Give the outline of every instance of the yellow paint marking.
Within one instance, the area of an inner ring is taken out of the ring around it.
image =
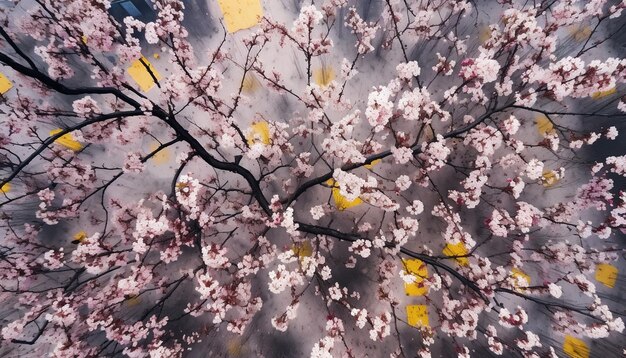
[[[332,194],[336,207],[341,211],[362,204],[362,200],[358,197],[351,201],[347,200],[340,192],[339,185],[335,181],[335,180],[331,178],[325,183],[332,187]]]
[[[156,165],[161,165],[165,164],[169,162],[171,158],[171,156],[169,148],[163,148],[157,153],[149,159]],[[159,148],[160,144],[158,142],[155,142],[151,143],[149,148],[150,152],[152,152]]]
[[[403,260],[404,270],[406,273],[415,276],[415,281],[412,283],[405,283],[404,286],[406,295],[411,296],[423,296],[428,292],[428,288],[423,284],[424,279],[428,278],[428,270],[426,265],[421,260],[417,259],[410,259],[408,260]]]
[[[610,288],[614,288],[617,278],[618,274],[618,270],[615,266],[608,264],[596,264],[595,279],[599,282]]]
[[[241,339],[239,338],[235,338],[227,342],[227,349],[228,355],[232,357],[236,357],[241,356],[244,352],[245,354],[246,350]]]
[[[87,233],[85,231],[81,231],[77,233],[73,236],[72,244],[78,244],[88,237]]]
[[[563,343],[563,351],[571,358],[588,358],[590,351],[587,345],[581,340],[573,337],[567,334]]]
[[[141,299],[140,297],[135,295],[135,296],[128,297],[125,302],[127,306],[131,306],[129,307],[135,306],[141,303]]]
[[[382,162],[382,159],[377,159],[368,164],[364,165],[365,168],[371,170],[373,169],[373,167]]]
[[[480,28],[479,36],[479,40],[481,44],[483,44],[489,40],[491,36],[492,32],[491,27],[490,29],[489,25],[485,25]]]
[[[315,83],[322,87],[326,87],[333,81],[335,77],[335,73],[332,67],[324,65],[319,68],[313,70],[312,76]]]
[[[261,88],[261,84],[257,78],[252,74],[248,72],[245,76],[243,81],[242,88],[242,92],[246,94],[252,94],[256,92],[257,90]]]
[[[591,97],[596,100],[602,98],[616,93],[617,92],[615,87],[612,88],[604,91],[600,91],[593,93]]]
[[[227,31],[231,33],[257,25],[263,16],[263,11],[261,3],[261,0],[217,0],[224,17],[224,20]]]
[[[586,41],[589,37],[590,36],[592,31],[591,27],[587,26],[577,25],[573,25],[568,28],[568,31],[573,38],[577,41],[579,42]]]
[[[295,255],[302,259],[304,257],[310,257],[312,254],[313,250],[311,245],[309,241],[308,240],[301,243],[295,244],[292,245],[292,250],[294,254]]]
[[[435,134],[431,125],[427,125],[424,129],[422,135],[423,140],[427,142],[428,142],[432,141],[435,137]]]
[[[0,193],[8,193],[11,189],[11,185],[10,183],[6,183],[0,187]]]
[[[12,82],[7,78],[4,74],[0,73],[0,94],[3,95],[10,90],[13,86]]]
[[[468,254],[467,249],[463,243],[464,242],[460,242],[456,244],[446,244],[443,250],[443,254],[449,257],[458,256],[463,256]],[[456,257],[455,260],[462,266],[466,266],[470,263],[467,257]]]
[[[71,150],[76,151],[80,151],[83,147],[83,145],[79,142],[75,140],[71,133],[66,133],[59,138],[54,141],[54,142]],[[56,135],[57,134],[63,131],[62,129],[56,129],[49,132],[50,136]]]
[[[424,305],[408,305],[406,308],[407,312],[407,316],[408,324],[414,327],[430,327],[429,322],[428,310],[428,306]]]
[[[546,116],[541,114],[536,116],[536,126],[538,131],[540,135],[544,136],[554,131],[554,127],[552,123]]]
[[[542,178],[543,186],[548,188],[551,187],[557,183],[558,183],[559,179],[557,177],[555,172],[551,170],[544,170],[542,176]]]
[[[516,268],[513,268],[511,271],[513,277],[517,279],[522,279],[526,281],[528,286],[531,282],[531,277],[522,271]]]
[[[254,123],[250,126],[250,130],[248,135],[246,138],[249,146],[260,142],[266,145],[271,144],[269,124],[265,121],[261,121]]]
[[[140,88],[143,92],[147,92],[154,87],[155,83],[150,73],[145,66],[146,64],[150,70],[154,75],[157,81],[161,79],[161,75],[156,69],[146,58],[142,56],[141,58],[133,62],[127,71],[131,78],[138,84]],[[145,64],[142,63],[142,59]]]

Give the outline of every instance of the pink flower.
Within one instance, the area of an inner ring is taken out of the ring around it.
[[[401,63],[397,65],[396,69],[399,78],[409,80],[414,79],[412,78],[420,75],[420,67],[416,61],[410,61],[406,63]]]
[[[312,217],[314,220],[318,220],[322,218],[325,214],[325,212],[323,206],[319,205],[311,208],[310,212]]]
[[[101,111],[96,101],[89,96],[86,96],[81,99],[74,101],[72,105],[74,112],[83,117],[89,117],[101,113]]]
[[[375,128],[375,131],[379,132],[387,124],[393,113],[393,103],[388,100],[392,94],[389,88],[381,86],[375,89],[369,94],[368,99],[367,108],[365,112],[365,115],[371,126]]]

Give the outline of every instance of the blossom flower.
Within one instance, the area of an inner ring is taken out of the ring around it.
[[[485,126],[477,129],[472,129],[464,139],[464,144],[473,146],[478,152],[484,155],[489,156],[493,155],[500,146],[502,142],[502,136],[500,132],[493,127],[489,126]]]
[[[419,200],[414,200],[411,205],[407,207],[407,211],[411,214],[413,215],[417,215],[421,214],[424,210],[424,206],[422,202]]]
[[[540,178],[543,172],[544,163],[537,159],[531,159],[528,163],[526,167],[526,174],[528,178],[532,180],[536,180]]]
[[[420,72],[420,68],[417,62],[415,61],[410,61],[406,63],[400,63],[396,68],[397,73],[399,78],[409,80],[416,76],[419,76]]]
[[[294,220],[293,215],[293,208],[289,207],[283,213],[283,218],[281,222],[281,226],[285,228],[287,232],[288,233],[292,235],[297,235],[297,231],[299,226]]]
[[[271,271],[269,275],[271,282],[269,287],[272,292],[277,294],[283,291],[287,287],[289,276],[289,274],[284,265],[279,265],[276,271]]]
[[[89,96],[86,96],[78,100],[75,100],[72,105],[74,112],[83,117],[89,117],[101,113],[101,111],[96,101]]]
[[[370,248],[372,246],[371,242],[367,240],[359,239],[352,243],[349,249],[349,251],[354,253],[362,257],[362,258],[366,258],[370,256],[371,252]]]
[[[64,265],[63,261],[64,255],[63,248],[60,248],[59,251],[51,250],[45,252],[43,259],[44,265],[47,269],[52,270],[60,268]]]
[[[400,164],[404,164],[410,161],[413,157],[413,153],[411,149],[410,148],[402,147],[398,148],[394,147],[391,148],[392,155],[393,155],[396,162],[396,163]]]
[[[387,312],[385,312],[380,315],[375,316],[372,321],[373,326],[369,333],[370,338],[374,341],[381,340],[386,336],[390,335],[391,326],[390,325],[391,315]]]
[[[461,66],[460,76],[466,80],[477,79],[485,83],[494,82],[500,69],[500,64],[495,60],[490,58],[490,53],[482,51],[478,58],[469,58],[462,61]]]
[[[607,139],[614,140],[617,138],[618,134],[618,132],[615,126],[612,126],[607,130],[605,135]]]
[[[612,165],[611,166],[611,172],[624,176],[626,176],[626,156],[621,156],[617,157],[615,156],[611,156],[606,159],[606,164]]]
[[[440,104],[432,99],[429,91],[425,88],[417,88],[412,91],[407,91],[403,93],[397,105],[398,109],[402,111],[406,119],[411,120],[419,120],[426,124],[431,124],[434,118],[438,117],[441,121],[445,121],[449,120],[451,116],[449,112],[442,109]]]
[[[290,32],[293,39],[301,46],[306,49],[311,53],[315,55],[320,55],[327,52],[332,45],[332,41],[328,39],[313,39],[312,28],[316,25],[323,19],[323,14],[313,5],[302,7],[302,8],[298,17],[294,22]]]
[[[334,340],[330,337],[326,337],[314,344],[311,354],[311,358],[332,358],[331,350],[333,349],[334,345]]]
[[[501,309],[499,315],[500,319],[499,323],[504,327],[509,328],[516,326],[522,326],[528,322],[528,317],[526,313],[522,308],[518,306],[515,313],[511,313],[508,309],[504,308]]]
[[[542,345],[540,342],[539,336],[529,331],[525,331],[526,337],[526,339],[521,339],[517,340],[517,344],[520,349],[528,351],[531,350],[536,347],[541,347]]]
[[[350,7],[346,16],[345,21],[346,26],[350,28],[357,37],[357,42],[355,45],[359,54],[363,55],[374,50],[374,48],[371,43],[375,36],[379,26],[372,23],[368,25],[358,14],[355,7]]]
[[[135,152],[136,153],[130,153],[128,154],[123,168],[125,172],[132,173],[140,173],[145,169],[145,165],[144,164],[141,160],[141,156],[140,154]]]
[[[518,131],[520,127],[520,123],[515,116],[511,115],[508,119],[503,122],[504,127],[506,131],[509,135],[515,135]]]
[[[456,64],[456,61],[452,60],[448,60],[448,59],[437,52],[436,55],[438,59],[438,61],[436,65],[432,67],[432,70],[436,72],[437,73],[442,73],[442,74],[447,76],[451,75]]]
[[[562,288],[559,286],[553,283],[549,283],[548,286],[550,294],[551,295],[556,298],[560,298],[562,294]]]
[[[410,186],[411,185],[411,181],[409,177],[405,175],[401,175],[395,180],[396,187],[399,191],[403,191],[407,190]]]
[[[314,220],[318,220],[322,218],[325,214],[325,212],[322,206],[321,205],[317,205],[317,206],[312,207],[310,211],[311,215]]]
[[[488,350],[495,355],[556,356],[556,349],[543,343],[545,334],[563,338],[563,355],[590,339],[603,338],[588,349],[611,348],[626,327],[618,312],[620,253],[616,238],[626,226],[626,196],[617,177],[626,175],[626,156],[615,153],[619,113],[626,112],[626,102],[619,93],[626,81],[626,61],[609,41],[626,7],[626,1],[491,2],[492,10],[470,0],[413,2],[390,0],[371,6],[345,0],[327,0],[285,7],[281,2],[221,0],[211,17],[224,19],[223,36],[187,27],[203,16],[182,0],[154,0],[150,16],[119,18],[113,1],[25,1],[0,5],[5,50],[0,56],[2,178],[0,182],[0,219],[3,223],[0,269],[0,295],[9,309],[0,328],[1,345],[17,355],[167,357],[200,355],[208,328],[231,355],[277,355],[276,346],[256,333],[268,330],[279,340],[287,336],[314,357],[355,356],[437,356],[442,342],[454,341],[459,358]],[[602,119],[602,127],[591,130],[585,124],[593,115]],[[580,160],[582,149],[594,152],[594,162]],[[396,323],[407,322],[421,333],[415,342],[414,331]],[[414,339],[411,353],[401,345]],[[375,343],[360,344],[363,333]]]
[[[518,211],[515,218],[515,222],[517,226],[523,233],[527,233],[530,229],[541,217],[543,213],[538,209],[528,203],[519,201],[517,203],[518,207]]]
[[[427,144],[423,142],[422,147],[423,157],[427,164],[425,170],[430,171],[434,171],[443,168],[446,159],[451,152],[451,151],[446,145],[446,141],[441,135],[437,135],[437,140],[433,142]]]
[[[221,248],[213,243],[208,246],[202,247],[202,258],[204,263],[209,267],[214,269],[227,268],[229,265],[229,259],[225,256],[228,251],[226,248]]]
[[[387,124],[393,113],[393,103],[389,100],[392,93],[388,87],[380,86],[372,90],[368,96],[367,108],[365,112],[365,115],[370,125],[374,127],[375,131],[380,132],[385,125]]]
[[[509,187],[514,198],[517,199],[519,198],[525,186],[525,185],[524,181],[519,177],[517,177],[509,181]]]
[[[364,180],[353,174],[345,172],[340,169],[336,169],[333,173],[333,177],[339,185],[339,191],[342,196],[348,201],[352,201],[356,199],[361,195],[361,191],[365,184]]]

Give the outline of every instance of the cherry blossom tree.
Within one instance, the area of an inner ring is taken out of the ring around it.
[[[354,357],[507,356],[540,357],[622,355],[624,326],[623,279],[616,279],[624,267],[626,215],[626,156],[617,131],[626,116],[626,61],[612,50],[626,24],[621,15],[626,1],[406,1],[303,0],[296,5],[264,0],[264,13],[251,28],[231,33],[223,24],[218,2],[210,1],[206,22],[187,23],[189,1],[153,0],[154,18],[114,17],[109,0],[13,0],[0,4],[0,72],[13,88],[2,94],[0,137],[0,208],[3,234],[0,243],[1,351],[12,356],[93,357],[97,356],[168,357],[187,355]],[[210,37],[191,36],[192,25],[209,27]]]

